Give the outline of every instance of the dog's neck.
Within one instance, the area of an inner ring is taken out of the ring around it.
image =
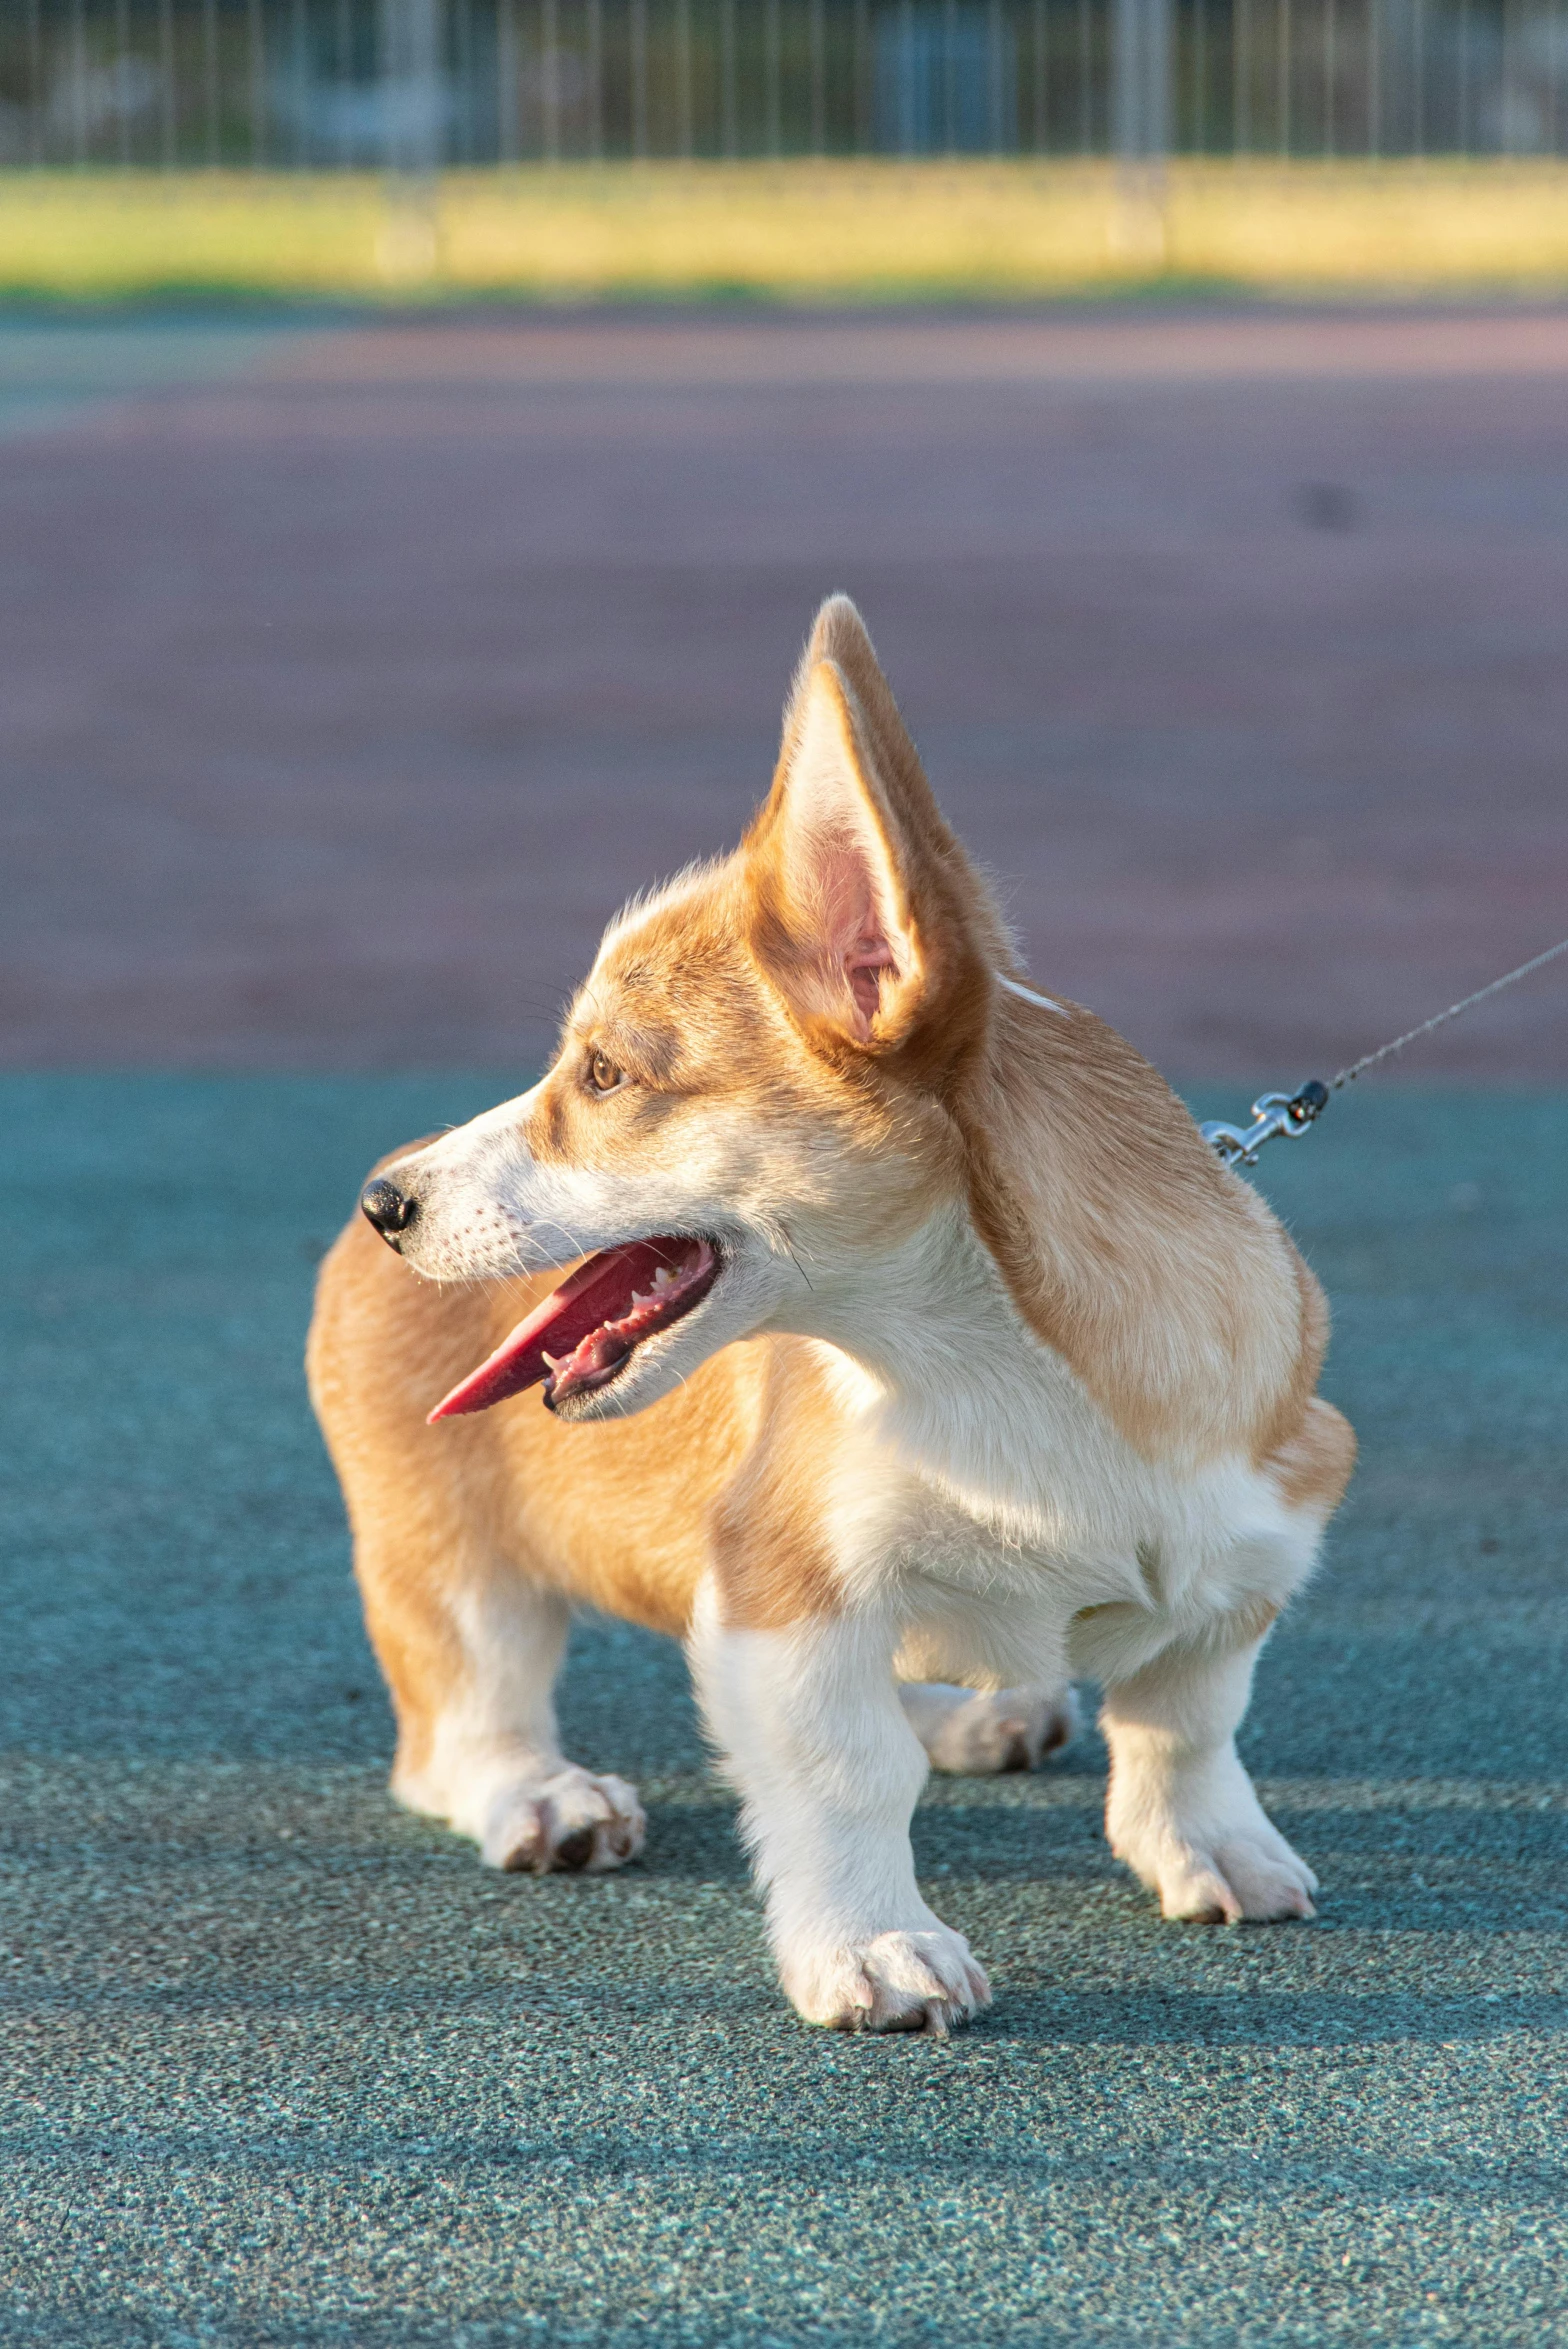
[[[902,1457],[986,1514],[1032,1513],[1060,1490],[1063,1442],[1118,1445],[1119,1440],[1068,1365],[1030,1330],[1018,1313],[994,1260],[960,1204],[952,1202],[859,1272],[837,1280],[814,1301],[811,1334],[831,1350],[833,1380],[844,1405],[893,1443]]]

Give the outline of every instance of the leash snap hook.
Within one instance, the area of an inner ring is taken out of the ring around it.
[[[1228,1166],[1255,1165],[1261,1145],[1278,1135],[1299,1138],[1321,1113],[1330,1098],[1328,1088],[1318,1080],[1309,1080],[1293,1094],[1271,1092],[1261,1095],[1251,1106],[1252,1125],[1244,1129],[1223,1121],[1204,1121],[1199,1130]]]

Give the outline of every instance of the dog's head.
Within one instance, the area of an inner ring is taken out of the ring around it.
[[[854,606],[836,597],[820,612],[790,700],[774,787],[740,848],[725,860],[687,874],[613,922],[566,1019],[555,1063],[532,1090],[391,1166],[365,1191],[364,1211],[417,1272],[444,1280],[507,1276],[588,1258],[443,1405],[437,1415],[482,1408],[543,1379],[550,1408],[574,1420],[626,1414],[658,1399],[721,1345],[768,1328],[835,1337],[875,1307],[879,1266],[964,1188],[963,1147],[951,1104],[986,1030],[996,965],[1010,957],[1000,917],[939,812]]]

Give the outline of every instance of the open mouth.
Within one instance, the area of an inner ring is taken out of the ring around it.
[[[722,1265],[717,1249],[706,1239],[671,1236],[636,1242],[593,1255],[524,1319],[493,1354],[441,1400],[429,1414],[430,1422],[483,1410],[544,1380],[547,1408],[606,1387],[619,1375],[639,1344],[689,1313],[711,1289]]]

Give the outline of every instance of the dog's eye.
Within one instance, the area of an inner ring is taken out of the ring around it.
[[[606,1094],[616,1089],[623,1081],[623,1073],[602,1050],[594,1052],[589,1063],[589,1078],[594,1091]]]

